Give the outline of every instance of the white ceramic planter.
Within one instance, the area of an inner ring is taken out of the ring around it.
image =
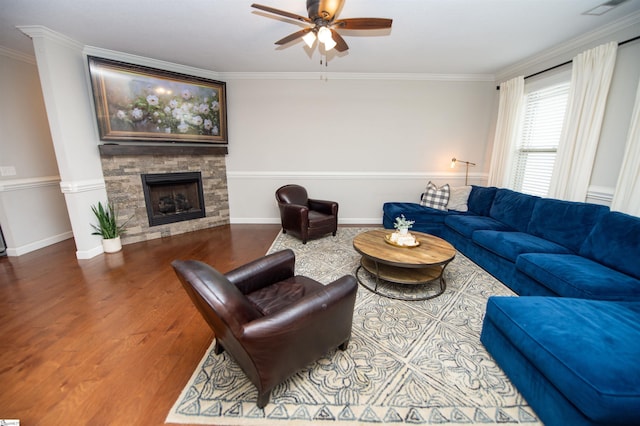
[[[103,239],[102,241],[103,249],[105,253],[114,253],[119,251],[123,248],[122,247],[120,236],[117,237],[112,239]]]

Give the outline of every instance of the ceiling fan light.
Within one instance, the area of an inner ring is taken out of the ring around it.
[[[337,44],[332,38],[328,38],[330,39],[324,42],[324,44],[325,50],[328,51],[334,48]]]
[[[330,40],[332,40],[331,34],[331,30],[325,26],[323,26],[319,28],[318,33],[318,40],[325,44]]]
[[[307,45],[310,49],[312,47],[315,41],[316,37],[314,32],[309,32],[304,36],[302,38],[303,40]]]

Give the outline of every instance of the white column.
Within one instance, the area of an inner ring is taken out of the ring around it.
[[[95,223],[90,205],[107,201],[107,197],[98,148],[99,139],[95,125],[95,121],[87,75],[87,66],[83,52],[83,45],[67,37],[41,26],[21,26],[20,30],[32,38],[55,153],[61,178],[60,186],[65,198],[77,250],[76,255],[78,259],[87,259],[103,253],[100,236],[91,235],[90,223]]]

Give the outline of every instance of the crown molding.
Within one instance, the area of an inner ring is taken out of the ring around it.
[[[35,56],[27,54],[4,47],[0,45],[0,55],[16,60],[34,65],[36,64]]]
[[[599,28],[576,37],[514,64],[496,73],[496,82],[500,82],[505,81],[511,77],[528,73],[529,71],[536,72],[532,68],[541,63],[564,56],[567,61],[573,56],[575,51],[604,38],[612,36],[618,32],[631,28],[637,28],[640,23],[640,10],[603,26]]]
[[[491,74],[438,74],[416,73],[360,73],[338,72],[220,72],[221,78],[229,80],[382,80],[427,81],[462,81],[495,82],[495,75]]]
[[[221,80],[221,73],[194,67],[179,64],[150,58],[137,55],[91,46],[85,46],[82,52],[86,55],[93,56],[125,62],[143,66],[165,70],[183,74],[197,76],[217,80]]]
[[[29,25],[15,27],[32,39],[40,38],[54,41],[60,44],[74,49],[81,50],[84,46],[79,42],[63,34],[54,31],[44,26],[38,25]]]

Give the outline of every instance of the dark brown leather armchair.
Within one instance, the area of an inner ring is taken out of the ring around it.
[[[276,198],[280,211],[283,234],[288,232],[302,240],[305,245],[308,239],[318,237],[330,233],[334,236],[336,235],[338,222],[338,203],[336,202],[309,198],[306,189],[302,186],[290,184],[280,187],[276,192]]]
[[[216,342],[214,347],[216,355],[226,350],[242,369],[258,391],[257,404],[261,409],[268,403],[272,389],[291,375],[315,361],[335,347],[346,350],[350,338],[357,286],[355,278],[349,274],[325,286],[307,277],[294,275],[295,256],[291,250],[283,250],[256,260],[229,272],[224,275],[205,263],[192,260],[185,261],[175,260],[172,265],[183,286],[202,315],[214,331]]]

